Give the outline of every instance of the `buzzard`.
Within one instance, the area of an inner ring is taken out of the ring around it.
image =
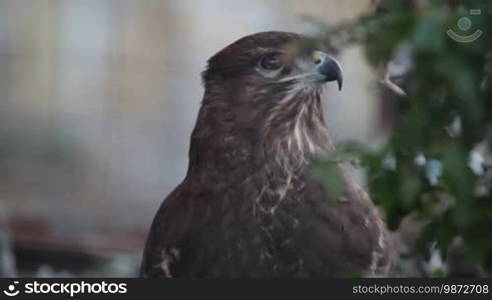
[[[343,170],[343,195],[338,199],[332,199],[325,187],[310,176],[306,169],[313,158],[333,154],[334,148],[323,118],[321,96],[325,82],[336,81],[342,88],[342,72],[339,63],[332,57],[320,51],[302,35],[284,32],[263,32],[244,37],[225,48],[209,59],[207,68],[203,75],[205,91],[191,140],[187,176],[166,199],[158,211],[151,227],[143,257],[141,275],[145,277],[331,277],[352,274],[377,275],[388,271],[392,255],[389,238],[382,219],[366,194]]]

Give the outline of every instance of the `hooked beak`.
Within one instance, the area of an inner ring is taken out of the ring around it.
[[[314,51],[313,56],[314,62],[316,65],[316,70],[319,75],[318,79],[322,82],[326,82],[337,81],[338,87],[340,91],[343,84],[343,76],[341,67],[339,63],[336,59],[329,55],[323,52],[319,51]]]

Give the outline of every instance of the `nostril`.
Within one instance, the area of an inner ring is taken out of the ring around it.
[[[312,60],[315,65],[319,65],[322,64],[326,55],[322,52],[317,50],[312,53]]]

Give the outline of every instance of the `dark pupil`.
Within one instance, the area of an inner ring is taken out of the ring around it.
[[[264,57],[261,62],[261,65],[264,69],[271,70],[277,69],[281,67],[281,62],[279,57],[277,56],[279,55],[269,55],[265,57]]]

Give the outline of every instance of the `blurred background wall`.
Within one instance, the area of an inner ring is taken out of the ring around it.
[[[313,30],[312,25],[303,21],[301,16],[312,16],[330,24],[354,17],[367,9],[369,1],[353,0],[340,1],[314,0],[246,0],[242,1],[212,0],[181,1],[133,0],[0,0],[0,171],[0,207],[10,242],[14,247],[14,261],[21,272],[37,272],[48,265],[57,272],[66,271],[76,275],[93,273],[81,266],[77,269],[70,264],[87,256],[115,257],[122,254],[133,258],[103,274],[111,276],[125,276],[133,274],[152,218],[162,200],[182,179],[186,170],[189,139],[203,91],[200,80],[200,73],[211,55],[242,36],[260,31],[283,30],[305,33]],[[326,116],[335,140],[370,141],[377,137],[379,106],[375,99],[372,84],[374,75],[365,62],[359,48],[349,48],[340,57],[345,72],[345,86],[340,94],[332,84],[327,95]],[[53,252],[58,259],[66,257],[66,262],[53,262]]]

